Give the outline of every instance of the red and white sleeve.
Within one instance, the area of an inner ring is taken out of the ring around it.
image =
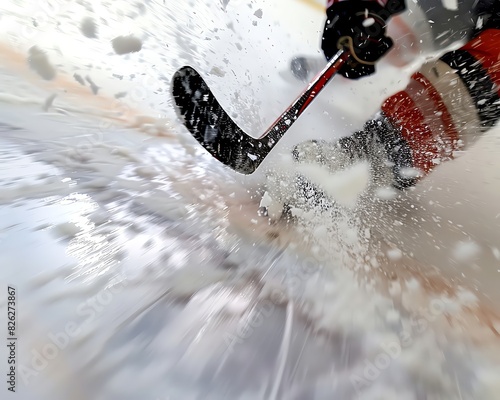
[[[447,53],[437,61],[425,64],[420,70],[413,75],[406,89],[388,98],[382,105],[382,112],[396,129],[412,151],[413,166],[426,174],[443,161],[452,159],[455,151],[468,146],[484,131],[500,120],[500,45],[500,29],[487,29],[458,50]]]

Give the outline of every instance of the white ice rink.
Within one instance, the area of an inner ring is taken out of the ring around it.
[[[376,75],[354,83],[337,76],[289,132],[255,176],[245,178],[225,169],[200,149],[174,115],[169,79],[177,68],[188,63],[202,73],[218,98],[242,128],[257,136],[301,92],[303,84],[292,79],[286,68],[295,54],[318,56],[323,19],[322,3],[311,0],[228,0],[60,1],[7,0],[0,7],[0,292],[0,324],[7,345],[8,286],[16,288],[15,394],[8,392],[8,353],[2,344],[0,399],[45,400],[331,399],[350,400],[496,400],[500,398],[500,341],[499,337],[500,283],[500,131],[495,127],[458,159],[440,167],[403,198],[359,205],[336,216],[312,216],[298,225],[271,224],[257,214],[265,177],[288,155],[292,145],[309,138],[334,139],[360,128],[387,96],[404,87],[412,71],[428,56],[409,34],[402,35]],[[117,56],[110,42],[118,36],[131,36],[143,46],[139,52]],[[27,59],[33,46],[45,53],[47,58]],[[93,22],[97,37],[87,37]],[[41,76],[53,73],[55,78],[45,81]],[[401,22],[391,27],[397,33]]]

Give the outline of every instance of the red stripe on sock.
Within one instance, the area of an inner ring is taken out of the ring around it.
[[[436,165],[432,161],[437,155],[432,142],[433,133],[425,122],[424,117],[408,93],[401,91],[390,97],[383,103],[382,110],[389,119],[393,125],[400,128],[402,137],[406,140],[413,153],[414,168],[415,167],[427,173]]]
[[[470,41],[464,46],[461,49],[468,52],[481,63],[483,67],[487,72],[493,82],[498,86],[497,91],[500,96],[500,30],[496,29],[487,29],[475,38]]]
[[[459,138],[459,134],[455,127],[452,117],[443,101],[442,97],[436,89],[428,79],[424,75],[417,71],[411,78],[420,83],[425,89],[430,99],[434,102],[436,109],[441,115],[439,116],[435,114],[435,118],[440,118],[444,129],[445,137],[442,139],[453,144],[457,142]]]

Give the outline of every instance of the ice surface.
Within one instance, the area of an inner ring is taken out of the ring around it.
[[[372,203],[360,197],[368,176],[364,164],[335,177],[313,167],[307,172],[347,207],[292,209],[297,221],[290,226],[257,216],[258,207],[273,201],[263,194],[262,175],[245,179],[223,168],[201,151],[175,118],[169,93],[169,78],[178,66],[191,64],[201,70],[216,93],[243,125],[256,129],[275,117],[301,88],[280,80],[279,72],[293,55],[316,51],[324,14],[300,1],[256,1],[252,2],[114,2],[7,2],[3,7],[0,41],[2,87],[0,117],[0,258],[3,282],[19,288],[19,333],[24,341],[17,358],[26,369],[18,372],[18,398],[23,399],[305,399],[495,399],[498,392],[499,347],[494,303],[498,285],[497,165],[498,131],[484,144],[435,175],[404,198],[382,190]],[[356,84],[338,78],[296,126],[267,164],[287,169],[290,145],[310,137],[328,139],[356,130],[388,94],[404,85],[408,73],[385,64],[378,76]],[[118,36],[137,38],[119,58],[109,44]],[[91,39],[82,24],[86,15],[98,23],[99,36]],[[277,173],[275,183],[287,189],[294,176]],[[45,355],[56,344],[55,357]]]

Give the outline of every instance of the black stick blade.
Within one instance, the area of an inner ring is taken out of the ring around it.
[[[234,170],[243,174],[250,174],[254,172],[273,148],[298,118],[345,63],[350,56],[346,51],[340,50],[327,64],[323,70],[319,73],[295,100],[258,139],[253,138],[241,130],[231,119],[220,105],[201,76],[192,68],[188,66],[183,67],[174,74],[172,87],[172,91],[178,114],[183,120],[185,126],[194,137],[213,157]]]
[[[186,66],[178,70],[173,77],[172,91],[178,114],[182,119],[184,124],[191,134],[211,155],[224,164],[236,171],[243,174],[252,174],[269,152],[269,148],[265,150],[262,142],[249,136],[236,125],[222,108],[201,76],[192,67]]]

